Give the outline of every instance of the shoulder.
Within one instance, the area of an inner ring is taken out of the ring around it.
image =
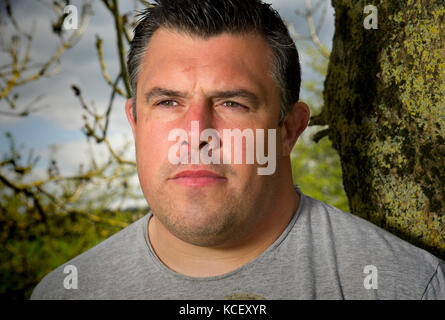
[[[147,216],[144,217],[103,241],[97,245],[63,264],[45,276],[35,288],[30,299],[69,299],[100,298],[101,292],[105,293],[109,288],[105,288],[112,286],[112,282],[118,282],[121,274],[125,273],[130,268],[135,256],[144,256],[144,245],[140,242],[144,242],[143,229],[143,225],[147,220]],[[76,281],[72,282],[74,276]]]
[[[353,272],[363,284],[363,273],[368,265],[379,272],[379,287],[392,293],[385,298],[406,298],[419,299],[424,298],[425,294],[429,292],[430,296],[434,293],[439,296],[439,289],[433,289],[445,286],[444,275],[444,265],[442,261],[430,253],[403,240],[366,220],[349,213],[344,212],[321,201],[303,195],[305,209],[300,222],[305,228],[311,229],[313,241],[317,243],[321,251],[333,256],[339,269],[340,276],[350,277]],[[441,288],[441,296],[445,294],[444,288]]]
[[[428,300],[432,299],[432,300],[436,299],[445,300],[445,261],[440,261],[433,275],[430,280],[426,289],[422,297],[422,299]]]

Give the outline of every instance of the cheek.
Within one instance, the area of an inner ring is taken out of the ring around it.
[[[136,139],[135,143],[136,149],[136,156],[137,166],[141,181],[155,178],[154,172],[159,169],[160,166],[168,151],[167,138],[167,134],[160,130],[154,127],[142,127],[142,126],[136,129]]]

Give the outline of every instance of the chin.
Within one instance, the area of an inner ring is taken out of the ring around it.
[[[239,214],[225,210],[221,211],[203,210],[203,207],[198,208],[194,207],[171,212],[171,216],[165,215],[157,217],[172,235],[188,243],[200,246],[216,246],[227,242],[227,240],[233,238],[234,230],[239,223]]]

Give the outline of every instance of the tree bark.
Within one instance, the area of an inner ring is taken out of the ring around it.
[[[440,257],[445,259],[445,99],[444,24],[445,8],[443,0],[372,1],[331,0],[335,11],[335,32],[324,92],[324,108],[317,120],[323,119],[329,126],[329,136],[341,159],[344,186],[352,213],[368,220],[412,243],[427,250]],[[364,13],[365,5],[374,5],[378,10],[378,28],[367,30],[362,22],[369,14]]]

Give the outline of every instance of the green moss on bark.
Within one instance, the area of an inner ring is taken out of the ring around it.
[[[356,1],[332,0],[336,13],[336,28],[324,94],[325,110],[331,130],[330,137],[341,158],[344,184],[352,213],[367,219],[411,242],[426,249],[443,258],[445,254],[445,94],[444,29],[439,27],[444,24],[445,9],[442,1],[414,0],[400,2],[378,1]],[[378,8],[378,30],[363,28],[364,5],[373,4]]]

